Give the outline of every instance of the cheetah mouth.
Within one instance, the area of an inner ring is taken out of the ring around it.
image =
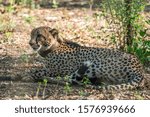
[[[42,46],[37,44],[31,43],[29,43],[29,44],[34,51],[36,51],[40,49],[41,47]]]
[[[38,49],[36,49],[36,52],[40,54],[41,55],[46,54],[44,53],[49,53],[49,52],[51,48],[51,46],[44,46],[40,45]]]
[[[35,48],[36,53],[37,52],[41,50],[42,46],[41,44],[38,48]]]

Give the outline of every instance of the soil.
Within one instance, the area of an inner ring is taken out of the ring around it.
[[[34,52],[28,43],[30,39],[30,31],[36,27],[43,26],[47,26],[58,29],[62,37],[69,39],[86,46],[90,46],[106,48],[115,48],[114,44],[110,41],[110,36],[113,31],[115,31],[113,26],[108,25],[104,17],[96,17],[96,13],[97,14],[102,12],[97,8],[89,9],[86,3],[86,7],[82,6],[78,7],[74,6],[68,7],[67,6],[54,9],[55,8],[46,8],[32,9],[16,6],[14,10],[7,13],[5,8],[0,8],[0,21],[3,22],[0,26],[0,99],[22,99],[26,100],[43,99],[86,99],[90,100],[99,99],[117,99],[115,100],[122,99],[138,99],[150,99],[150,70],[149,66],[144,67],[145,69],[145,80],[140,88],[132,90],[120,91],[102,91],[84,88],[80,86],[68,86],[57,83],[46,83],[48,84],[34,82],[28,74],[28,71],[36,67],[40,67],[43,63],[43,59]],[[149,12],[145,11],[143,14],[146,18],[150,18]],[[150,32],[150,26],[146,24],[146,28],[147,26]],[[146,38],[150,41],[150,36]]]

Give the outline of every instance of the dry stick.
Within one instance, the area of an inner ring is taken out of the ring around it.
[[[126,33],[123,39],[123,45],[120,46],[120,48],[118,48],[123,50],[125,46],[125,42],[128,46],[131,45],[132,45],[132,28],[131,21],[130,20],[125,23],[128,23],[123,25],[126,27]],[[126,21],[131,12],[131,6],[130,6],[132,1],[130,0],[125,0],[126,10]],[[115,23],[115,19],[113,18],[115,18],[113,14],[109,0],[107,0],[107,4],[111,15],[112,17],[112,23]],[[119,37],[119,43],[121,44],[121,39],[119,35],[119,30],[116,32]],[[114,27],[113,30],[114,32]]]
[[[61,82],[57,82],[56,86],[54,90],[55,91],[54,98],[56,99],[58,93],[59,93],[57,89],[60,83]],[[57,78],[58,81],[60,81],[60,78],[62,77]]]
[[[115,18],[112,11],[111,7],[110,2],[111,1],[107,0],[108,7],[112,18],[111,24],[112,23],[116,24],[115,23]],[[113,28],[114,33],[115,32],[115,28]],[[108,22],[109,24],[109,21]]]
[[[36,96],[34,97],[38,98],[39,92],[41,88],[41,83],[39,81],[36,93]]]

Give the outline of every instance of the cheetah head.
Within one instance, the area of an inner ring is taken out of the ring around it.
[[[57,48],[59,44],[59,40],[60,41],[58,37],[58,31],[55,29],[53,29],[49,27],[40,27],[33,29],[31,32],[31,38],[29,42],[30,45],[33,49],[34,50],[38,52],[38,54],[39,54],[43,57],[44,57],[50,52]]]

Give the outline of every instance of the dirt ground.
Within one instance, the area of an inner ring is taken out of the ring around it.
[[[18,6],[12,11],[8,13],[2,7],[0,10],[0,22],[4,23],[0,26],[0,99],[30,99],[28,100],[37,99],[92,99],[90,100],[97,99],[139,99],[150,99],[150,70],[146,69],[145,72],[145,77],[144,86],[135,90],[102,92],[97,90],[90,89],[86,89],[82,87],[77,86],[67,87],[63,85],[49,83],[46,85],[34,82],[27,74],[29,70],[33,68],[38,67],[42,65],[43,59],[34,52],[28,43],[30,39],[30,33],[33,28],[41,26],[49,26],[58,29],[62,37],[73,40],[83,45],[87,46],[91,46],[107,48],[113,48],[114,46],[110,39],[110,34],[114,31],[113,27],[107,25],[106,21],[101,17],[96,17],[96,13],[97,14],[101,12],[97,9],[90,10],[87,6],[85,7],[61,7],[56,9],[48,8],[33,9],[23,8]],[[143,14],[148,18],[150,18],[150,14],[147,11]],[[150,26],[146,26],[149,28],[150,32]]]

